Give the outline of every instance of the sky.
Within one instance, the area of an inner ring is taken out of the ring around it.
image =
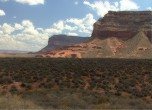
[[[49,38],[50,37],[55,34],[64,34],[74,36],[78,36],[87,37],[91,36],[91,35],[95,21],[102,17],[110,11],[135,11],[152,10],[152,0],[0,0],[0,50],[10,50],[33,51],[37,51],[41,49],[46,46]]]

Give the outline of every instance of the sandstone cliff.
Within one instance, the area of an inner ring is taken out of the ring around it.
[[[152,12],[150,11],[127,11],[117,12],[109,11],[109,13],[107,14],[102,18],[97,21],[94,25],[94,31],[93,29],[92,37],[96,37],[102,39],[103,39],[111,37],[116,37],[122,39],[122,40],[126,40],[134,36],[140,31],[142,30],[151,41],[152,37]]]
[[[47,54],[47,56],[52,57],[66,57],[71,58],[69,57],[80,58],[152,58],[152,12],[150,11],[130,11],[114,12],[110,11],[109,13],[105,15],[105,17],[99,19],[94,25],[94,27],[91,39],[87,42],[84,42],[80,44],[69,46],[69,47],[58,50],[56,50]]]

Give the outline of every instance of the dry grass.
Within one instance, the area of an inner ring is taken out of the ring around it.
[[[22,98],[20,97],[22,96],[16,95],[1,95],[0,98],[0,109],[6,109],[10,110],[17,109],[15,110],[26,109],[41,109],[43,108],[39,106],[34,104],[33,102],[29,100],[27,101]]]
[[[45,90],[40,90],[28,92],[22,94],[6,96],[2,95],[0,97],[0,109],[148,109],[152,108],[152,102],[147,102],[144,100],[137,98],[133,97],[111,96],[105,95],[107,96],[103,96],[99,94],[95,94],[91,92],[87,91],[75,90],[59,90],[61,91],[55,90],[47,90],[43,89]]]

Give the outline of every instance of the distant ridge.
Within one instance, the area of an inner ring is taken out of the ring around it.
[[[66,46],[71,46],[72,45],[81,43],[86,41],[90,39],[87,37],[74,36],[70,36],[59,34],[61,35],[54,35],[49,38],[48,45],[39,51],[41,53],[42,52],[46,52],[53,51],[53,50],[62,48]]]
[[[26,51],[14,50],[0,50],[0,54],[5,54],[18,53],[29,53]]]

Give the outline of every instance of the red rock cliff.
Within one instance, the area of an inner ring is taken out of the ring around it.
[[[126,40],[136,35],[140,30],[144,31],[144,32],[149,38],[152,42],[152,11],[123,11],[119,12],[109,11],[105,16],[97,21],[94,25],[94,29],[92,35],[93,39],[94,38],[98,37],[96,38],[104,39],[110,37],[115,37],[119,38],[123,40]]]

